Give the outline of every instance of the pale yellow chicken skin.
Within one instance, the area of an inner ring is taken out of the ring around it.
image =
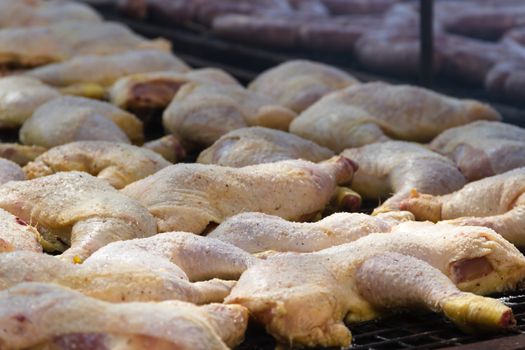
[[[257,259],[248,253],[229,244],[216,240],[182,232],[170,232],[143,239],[137,239],[110,243],[97,251],[78,266],[47,255],[23,252],[0,255],[0,290],[8,288],[28,280],[37,282],[56,283],[77,290],[86,295],[112,302],[179,300],[200,304],[212,302],[221,302],[228,295],[236,280],[246,269],[256,263]]]
[[[356,241],[312,253],[283,253],[272,256],[248,269],[241,277],[225,302],[246,306],[254,318],[265,326],[267,331],[283,343],[309,347],[322,346],[350,346],[351,334],[343,322],[360,322],[378,317],[386,310],[421,305],[435,311],[442,311],[460,326],[469,329],[504,329],[513,326],[512,310],[498,301],[463,292],[490,293],[512,289],[525,277],[525,258],[514,246],[490,229],[478,227],[459,227],[447,225],[431,225],[411,227],[401,223],[395,233],[371,234]],[[397,261],[391,261],[391,253],[398,253]]]
[[[88,87],[94,84],[99,87],[103,88],[107,88],[120,78],[131,74],[149,72],[171,70],[169,71],[185,72],[191,69],[180,59],[170,53],[154,50],[140,50],[104,56],[99,56],[89,55],[76,57],[67,61],[48,65],[28,71],[26,74],[30,76],[38,79],[49,85],[62,87],[81,86],[86,83]]]
[[[413,215],[407,212],[392,212],[373,216],[360,213],[336,213],[324,218],[320,221],[304,223],[287,221],[279,217],[260,213],[244,213],[228,218],[210,233],[207,237],[217,239],[234,245],[250,253],[259,253],[267,251],[296,252],[311,252],[350,242],[358,239],[371,233],[388,232],[396,225],[404,221],[413,219]]]
[[[260,126],[283,130],[287,130],[290,123],[296,116],[295,112],[278,105],[269,98],[235,85],[190,83],[183,86],[177,93],[163,114],[163,124],[166,129],[178,136],[187,143],[208,146],[214,142],[229,131],[250,126]]]
[[[154,218],[137,202],[121,194],[105,181],[96,178],[86,173],[78,172],[63,172],[37,179],[22,181],[12,181],[0,186],[0,207],[38,229],[42,237],[42,243],[47,250],[63,252],[61,258],[70,262],[81,261],[103,246],[114,241],[142,237],[147,237],[157,233]]]
[[[436,93],[422,88],[406,85],[392,85],[380,82],[374,82],[363,84],[358,84],[325,96],[302,113],[290,124],[290,132],[311,140],[336,152],[340,152],[347,148],[357,147],[376,142],[382,142],[392,138],[411,141],[425,142],[430,140],[446,129],[478,120],[500,120],[501,116],[489,106],[473,100],[461,100]]]
[[[32,179],[49,175],[63,171],[82,171],[107,181],[115,188],[120,189],[133,182],[148,176],[171,164],[159,154],[147,149],[127,144],[101,141],[78,141],[55,147],[44,153],[24,167],[24,171],[28,179]]]
[[[0,128],[15,128],[22,125],[24,121],[28,119],[39,106],[52,99],[59,97],[60,93],[55,89],[42,83],[38,80],[30,77],[20,76],[9,76],[0,79]]]
[[[37,230],[19,218],[0,208],[0,256],[3,256],[3,253],[14,251],[26,251],[38,253],[42,253],[42,247],[39,242],[40,236]],[[13,267],[13,271],[17,271],[16,267]]]
[[[291,159],[302,159],[314,162],[320,162],[335,155],[332,151],[307,140],[283,131],[260,127],[251,127],[231,131],[224,135],[208,148],[201,152],[197,160],[198,163],[209,164],[216,164],[224,166],[237,167],[273,162]]]
[[[155,303],[143,303],[139,302],[118,304],[97,300],[66,288],[51,284],[33,283],[22,283],[8,290],[0,292],[0,327],[3,331],[0,335],[0,340],[5,348],[10,349],[29,348],[35,346],[43,348],[53,348],[61,343],[72,344],[84,344],[88,342],[97,348],[156,349],[221,350],[233,347],[242,341],[247,326],[248,314],[245,308],[235,305],[212,304],[199,306],[179,301],[167,301]]]
[[[254,80],[249,84],[249,89],[258,93],[272,98],[284,106],[300,113],[328,93],[359,83],[356,79],[344,71],[328,65],[316,62],[305,60],[294,60],[283,63],[262,73]]]
[[[434,196],[426,194],[413,193],[410,198],[405,199],[401,204],[401,208],[413,212],[417,220],[429,220],[437,222],[443,220],[454,225],[473,225],[490,227],[517,246],[525,246],[525,168],[519,168],[504,173],[469,183],[459,190],[450,194],[441,196]]]
[[[399,209],[400,202],[409,196],[412,189],[426,193],[437,194],[446,194],[459,189],[465,185],[466,181],[464,177],[452,161],[441,155],[430,150],[422,145],[416,143],[400,141],[389,141],[380,143],[376,143],[357,148],[346,149],[342,154],[358,163],[359,167],[352,182],[352,188],[366,199],[387,199],[374,211],[376,213]]]
[[[132,74],[119,79],[113,85],[109,91],[109,98],[112,103],[121,108],[134,111],[145,111],[163,109],[167,107],[177,92],[183,85],[191,82],[204,83],[212,83],[239,86],[239,83],[231,76],[227,73],[219,69],[209,68],[205,68],[184,72],[166,71]]]
[[[130,143],[128,142],[143,143],[143,123],[132,114],[108,103],[80,97],[64,96],[52,100],[40,106],[29,119],[25,121],[19,133],[20,141],[25,144],[42,146],[48,148],[76,141],[97,140]]]
[[[473,181],[489,176],[499,174],[516,168],[525,166],[525,129],[512,125],[499,122],[480,121],[447,130],[435,138],[430,144],[431,149],[445,155],[454,161],[468,180]]]
[[[335,157],[325,162],[317,164],[300,160],[293,160],[235,168],[198,164],[176,164],[163,169],[155,174],[131,184],[121,190],[123,194],[137,200],[145,206],[156,219],[159,232],[172,231],[185,231],[200,234],[211,224],[221,223],[226,218],[242,212],[255,211],[279,216],[289,220],[303,220],[313,216],[327,205],[338,184],[350,183],[356,166],[351,160],[343,157]]]

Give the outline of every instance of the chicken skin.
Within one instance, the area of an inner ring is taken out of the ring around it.
[[[224,166],[237,167],[273,162],[291,159],[302,159],[314,162],[319,162],[334,156],[333,152],[310,141],[289,133],[278,130],[260,127],[251,127],[231,131],[219,138],[212,146],[201,152],[197,160],[198,163],[209,164],[216,164]]]
[[[239,277],[247,268],[255,263],[257,259],[240,249],[221,241],[181,232],[170,232],[143,239],[138,239],[111,243],[101,248],[79,265],[69,264],[49,255],[21,252],[0,255],[0,290],[8,288],[25,281],[56,283],[77,290],[86,295],[99,299],[114,302],[180,300],[200,304],[223,301]]]
[[[169,104],[179,89],[185,84],[190,82],[232,85],[239,86],[239,83],[231,76],[222,70],[210,68],[206,68],[183,72],[165,71],[161,72],[141,73],[126,76],[116,81],[109,91],[109,98],[112,103],[123,109],[134,111],[152,111],[165,109]]]
[[[148,149],[127,144],[99,141],[79,141],[52,148],[24,167],[24,171],[28,179],[32,179],[53,174],[62,171],[83,171],[109,182],[113,187],[120,189],[133,182],[148,176],[171,164],[160,155]]]
[[[143,124],[137,117],[108,103],[80,97],[64,96],[50,101],[40,106],[24,124],[20,130],[20,141],[25,144],[42,146],[48,148],[76,141],[93,140],[130,143],[129,142],[139,143],[143,142]]]
[[[97,22],[102,22],[101,17],[90,7],[84,4],[73,2],[51,1],[32,0],[26,1],[20,1],[2,0],[0,3],[0,28],[15,27],[24,27],[50,25],[62,21],[90,22],[95,27]]]
[[[276,129],[287,130],[290,123],[296,116],[294,112],[284,107],[278,105],[269,98],[235,85],[213,84],[201,84],[193,83],[184,85],[177,93],[163,115],[163,123],[165,128],[188,143],[198,145],[209,146],[227,132],[237,129],[250,126],[262,126]]]
[[[25,180],[26,177],[21,167],[17,164],[7,159],[0,158],[0,185],[1,185],[10,181],[16,181]]]
[[[484,226],[492,228],[506,239],[516,245],[521,247],[525,246],[525,168],[518,168],[505,173],[469,183],[459,190],[450,194],[441,196],[434,196],[415,192],[401,203],[400,207],[413,213],[417,220],[428,220],[436,222],[444,219],[449,223],[457,225],[469,225]]]
[[[0,256],[5,255],[3,253],[14,251],[28,251],[38,253],[42,253],[42,248],[39,242],[40,235],[36,229],[29,225],[19,218],[0,208]],[[16,267],[15,269],[12,271],[16,271]]]
[[[515,247],[493,231],[487,228],[428,224],[412,227],[401,224],[394,234],[372,234],[352,242],[312,253],[283,253],[271,256],[245,271],[227,299],[227,303],[240,304],[248,308],[252,317],[265,326],[266,330],[281,342],[298,346],[334,346],[341,347],[350,345],[351,333],[343,322],[359,322],[376,318],[387,310],[418,306],[444,313],[461,327],[471,330],[482,329],[500,330],[513,326],[512,310],[496,300],[475,295],[470,293],[489,293],[513,288],[525,275],[525,258]]]
[[[249,85],[249,89],[258,93],[272,98],[284,106],[300,113],[328,93],[359,83],[356,79],[345,72],[334,67],[312,61],[304,60],[294,60],[283,63],[262,73]]]
[[[101,247],[113,241],[129,239],[140,237],[146,237],[156,234],[155,220],[139,203],[121,194],[105,181],[96,178],[86,173],[76,172],[64,172],[37,179],[24,181],[12,181],[0,186],[0,207],[37,228],[42,237],[42,244],[46,250],[63,252],[61,258],[68,261],[83,260]]]
[[[470,181],[475,181],[485,177],[503,173],[516,168],[525,166],[525,130],[516,126],[499,122],[480,121],[447,130],[435,138],[430,145],[431,149],[445,155],[454,161],[465,176]]]
[[[34,146],[22,145],[15,143],[0,143],[0,157],[10,160],[16,163],[21,166],[25,165],[29,162],[35,159],[47,150],[46,148],[38,146]]]
[[[116,304],[97,300],[72,290],[52,284],[32,283],[22,283],[8,290],[0,292],[0,341],[6,349],[17,349],[34,347],[45,348],[80,348],[87,343],[91,349],[107,348],[146,349],[222,350],[236,345],[242,341],[247,326],[248,314],[245,308],[235,305],[212,304],[201,306],[179,301],[166,301],[155,303],[143,303],[139,302]]]
[[[86,84],[91,87],[91,83],[106,88],[112,84],[121,77],[137,73],[141,73],[167,70],[181,72],[185,72],[190,69],[184,62],[172,54],[165,52],[154,50],[140,50],[111,55],[101,56],[88,55],[76,57],[67,61],[48,65],[30,70],[26,74],[40,80],[49,85],[63,87],[67,87]]]
[[[186,157],[186,152],[184,148],[178,138],[173,135],[167,135],[157,139],[147,142],[143,146],[143,148],[148,149],[157,153],[161,155],[165,159],[172,163],[178,163]]]
[[[149,41],[142,37],[133,33],[130,29],[121,24],[108,22],[93,23],[82,21],[62,21],[49,25],[24,28],[9,28],[0,30],[0,66],[9,67],[35,67],[46,64],[64,61],[75,56],[90,55],[108,55],[143,49],[155,49],[166,52],[170,52],[170,44],[163,40]]]
[[[211,224],[218,224],[228,217],[244,212],[260,212],[279,216],[288,220],[303,220],[313,216],[324,208],[329,201],[338,184],[350,183],[356,167],[355,163],[344,157],[335,157],[325,162],[317,164],[300,160],[293,160],[235,168],[198,164],[176,164],[163,169],[155,174],[131,184],[123,189],[122,193],[142,203],[156,219],[159,232],[174,231],[184,231],[200,234]]]
[[[352,183],[352,188],[366,199],[375,199],[388,198],[375,212],[383,212],[393,210],[399,210],[399,205],[402,200],[408,197],[413,189],[426,193],[437,194],[446,194],[459,189],[465,185],[465,178],[452,161],[440,155],[417,143],[398,141],[388,141],[345,150],[342,155],[356,161],[359,166]]]
[[[396,217],[392,211],[391,214],[381,214],[377,217],[359,213],[335,213],[316,222],[308,223],[290,222],[279,217],[260,213],[244,213],[228,218],[209,234],[206,236],[232,244],[250,253],[258,253],[266,251],[297,252],[311,252],[350,242],[372,233],[389,232],[396,225],[405,220],[410,220],[414,218],[409,212],[398,212]]]
[[[22,76],[9,76],[0,79],[0,128],[14,128],[22,125],[24,121],[28,119],[37,108],[44,103],[52,99],[59,97],[60,93],[55,89],[42,83],[36,79]]]
[[[405,85],[391,85],[380,82],[358,84],[327,95],[305,111],[290,124],[290,132],[311,140],[336,152],[341,152],[346,148],[359,147],[370,143],[387,141],[390,137],[403,140],[423,142],[429,141],[443,131],[449,128],[465,124],[477,120],[500,120],[501,116],[489,106],[473,100],[462,100],[442,95],[426,89]]]

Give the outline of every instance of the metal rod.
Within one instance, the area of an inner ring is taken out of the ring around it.
[[[420,0],[420,82],[422,86],[429,87],[432,85],[433,75],[433,54],[434,50],[433,25],[433,0]]]

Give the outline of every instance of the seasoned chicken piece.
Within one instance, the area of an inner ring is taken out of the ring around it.
[[[287,130],[290,123],[296,116],[294,112],[284,107],[278,106],[270,99],[235,85],[213,84],[201,84],[193,83],[184,85],[177,93],[163,115],[163,123],[165,128],[187,142],[205,146],[209,146],[223,135],[232,130],[250,126],[261,126],[284,130]]]
[[[32,179],[53,174],[62,171],[83,171],[109,182],[113,187],[120,189],[133,182],[148,176],[171,164],[160,155],[150,150],[122,143],[98,141],[79,141],[52,148],[24,167],[24,171],[28,179]]]
[[[143,126],[141,121],[135,116],[108,103],[80,97],[64,96],[50,101],[40,106],[24,124],[20,130],[20,141],[25,144],[42,146],[49,148],[74,141],[93,140],[122,142],[127,143],[132,142],[140,144],[143,140]]]
[[[399,210],[400,201],[408,197],[413,189],[426,193],[439,194],[446,194],[459,189],[465,185],[465,178],[452,161],[440,155],[417,143],[398,141],[387,141],[387,142],[371,144],[358,148],[354,148],[343,151],[342,155],[356,161],[360,165],[352,183],[352,188],[366,199],[375,199],[388,198],[375,212],[383,212],[393,210]]]
[[[10,181],[17,181],[26,179],[24,172],[21,167],[17,164],[7,159],[0,158],[0,185]]]
[[[137,73],[141,73],[157,71],[170,70],[180,72],[185,72],[190,69],[185,63],[172,54],[156,50],[140,50],[104,56],[80,56],[64,62],[49,65],[28,71],[27,75],[34,77],[48,84],[61,87],[85,84],[97,84],[103,87],[108,87],[121,77]]]
[[[514,322],[510,308],[495,300],[458,291],[452,282],[462,291],[486,294],[513,288],[525,275],[525,258],[515,247],[489,228],[425,224],[410,228],[410,222],[398,226],[397,232],[389,234],[371,234],[356,241],[312,253],[283,253],[268,257],[244,272],[225,302],[246,306],[254,318],[265,326],[266,330],[281,342],[302,346],[350,346],[351,334],[342,321],[359,322],[372,319],[383,314],[384,310],[421,306],[437,311],[442,311],[462,328],[500,330],[512,326]]]
[[[302,159],[314,162],[319,162],[334,156],[334,153],[328,149],[320,146],[311,141],[303,139],[295,135],[278,130],[260,127],[251,127],[231,131],[221,137],[211,146],[202,152],[198,157],[197,162],[205,164],[216,164],[224,166],[239,167],[250,165],[273,162],[291,159]]]
[[[96,300],[69,289],[51,284],[33,283],[24,283],[0,293],[0,326],[3,331],[0,335],[0,340],[7,349],[34,347],[48,348],[63,347],[71,348],[84,347],[89,344],[88,348],[165,349],[212,350],[233,347],[242,341],[247,326],[248,314],[245,308],[235,305],[212,304],[199,307],[189,303],[178,301],[167,301],[155,303],[144,303],[140,302],[117,304]]]
[[[3,256],[5,252],[18,251],[20,250],[40,253],[42,252],[42,248],[39,242],[40,235],[36,229],[29,225],[19,218],[2,209],[0,209],[0,256]],[[12,271],[17,271],[15,266]]]
[[[65,252],[60,256],[65,260],[84,259],[101,247],[113,241],[150,236],[156,233],[155,222],[152,216],[137,202],[121,194],[106,182],[98,179],[86,173],[76,172],[64,172],[37,179],[25,181],[12,181],[0,186],[0,207],[17,216],[26,222],[36,227],[42,236],[42,243],[45,250]]]
[[[2,0],[0,3],[0,27],[21,27],[50,25],[62,21],[90,22],[94,26],[98,25],[94,22],[102,22],[101,17],[90,7],[77,2],[51,1],[42,1],[36,0],[22,1]]]
[[[434,196],[415,192],[401,203],[400,207],[413,213],[417,220],[429,220],[434,221],[447,220],[450,224],[485,226],[492,228],[506,239],[518,246],[525,246],[525,166],[502,174],[490,177],[467,184],[461,189],[451,194],[440,196]]]
[[[356,167],[352,161],[343,157],[335,157],[325,162],[317,164],[301,160],[293,160],[235,168],[197,164],[178,164],[170,166],[144,179],[131,184],[123,189],[122,193],[141,202],[157,219],[158,232],[173,231],[185,231],[200,234],[211,224],[218,224],[228,217],[244,212],[260,212],[279,216],[289,220],[299,220],[311,217],[326,206],[338,184],[345,184],[350,182]]]
[[[101,266],[112,265],[116,260],[132,266],[141,267],[167,272],[173,269],[173,273],[178,274],[177,270],[182,270],[190,281],[204,281],[212,278],[231,279],[238,279],[245,270],[258,260],[246,252],[232,245],[213,238],[203,237],[188,232],[169,232],[158,234],[152,237],[111,243],[102,248],[89,257],[83,264],[84,266],[103,265]],[[176,264],[176,270],[171,266]]]
[[[502,173],[516,168],[525,166],[525,130],[517,126],[498,122],[480,121],[447,130],[435,138],[430,145],[432,149],[447,156],[454,161],[461,171],[470,182],[489,176]],[[430,192],[420,190],[424,193]]]
[[[160,262],[167,270],[149,268],[138,265],[132,265],[116,260],[108,264],[83,264],[77,265],[62,261],[51,255],[29,252],[0,253],[0,290],[6,289],[27,281],[51,283],[56,284],[76,290],[87,296],[115,303],[139,301],[147,302],[169,300],[179,300],[199,304],[204,304],[212,302],[222,302],[236,282],[216,279],[191,283],[184,272],[174,264],[170,263],[158,258],[153,257],[154,261]]]
[[[379,82],[355,85],[340,91],[329,94],[310,107],[291,123],[290,132],[314,141],[339,153],[346,148],[357,147],[371,143],[385,141],[390,137],[419,142],[429,141],[444,130],[480,119],[497,120],[501,119],[500,115],[489,106],[473,100],[461,100],[446,96],[421,88],[404,85],[391,85]]]
[[[49,100],[59,97],[60,93],[55,89],[42,83],[38,80],[30,77],[18,76],[9,76],[0,79],[0,128],[15,128],[21,126],[25,120],[27,120],[38,107]]]
[[[32,146],[22,145],[14,143],[0,143],[0,157],[10,160],[22,166],[33,160],[41,154],[48,150],[44,147],[36,146]]]
[[[163,156],[167,160],[172,163],[176,163],[182,161],[186,156],[186,152],[180,141],[173,135],[167,135],[158,139],[147,142],[142,146],[145,148],[151,150]]]
[[[211,232],[207,237],[214,238],[234,245],[250,253],[257,253],[266,251],[299,252],[311,252],[350,242],[371,233],[390,232],[391,228],[404,220],[410,220],[414,217],[408,212],[399,212],[399,217],[376,217],[358,213],[335,213],[316,222],[308,223],[290,222],[279,217],[260,213],[244,213],[233,216],[227,219]]]
[[[38,254],[0,254],[0,289],[5,289],[27,280],[60,284],[79,291],[86,295],[113,302],[146,301],[156,301],[174,299],[200,304],[212,302],[222,302],[236,282],[217,279],[238,279],[247,268],[258,260],[246,252],[229,244],[213,239],[182,232],[169,232],[148,238],[110,243],[97,251],[80,265],[74,265],[46,255]]]
[[[231,85],[240,85],[235,79],[227,73],[221,70],[212,68],[206,68],[185,72],[177,72],[169,71],[145,73],[139,73],[124,77],[116,81],[109,92],[109,97],[111,102],[121,108],[134,111],[145,111],[163,109],[167,107],[179,89],[185,84],[191,82],[204,83],[202,84],[211,83]]]
[[[170,46],[165,40],[149,41],[135,34],[125,26],[117,23],[103,22],[94,24],[89,22],[66,21],[47,26],[23,28],[12,28],[0,30],[0,66],[13,66],[32,67],[65,60],[75,56],[84,55],[107,55],[142,49],[157,49],[161,51],[170,52]]]
[[[249,89],[263,95],[268,96],[283,105],[299,113],[303,111],[318,100],[323,96],[329,93],[358,83],[357,80],[345,72],[336,68],[320,63],[304,60],[293,60],[282,64],[268,70],[259,75],[249,86]]]

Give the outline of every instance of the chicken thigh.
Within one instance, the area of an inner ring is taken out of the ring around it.
[[[242,272],[255,263],[257,259],[240,249],[221,241],[181,232],[169,232],[148,238],[110,243],[100,249],[79,265],[73,265],[50,256],[41,254],[17,253],[0,255],[0,290],[8,288],[25,281],[56,283],[79,291],[86,295],[112,302],[180,300],[201,304],[212,302],[222,302],[236,282],[229,279],[238,279]]]
[[[41,253],[43,249],[39,243],[40,236],[37,230],[33,227],[29,225],[19,218],[0,208],[0,256],[3,256],[5,252],[16,251],[20,250]],[[18,271],[15,267],[12,272]]]
[[[80,56],[64,62],[49,65],[31,70],[25,74],[41,80],[45,83],[55,86],[65,87],[86,84],[96,84],[106,88],[120,78],[132,74],[167,70],[181,72],[185,72],[190,69],[185,63],[172,54],[165,52],[154,50],[140,50],[104,56]]]
[[[143,124],[137,117],[108,103],[80,97],[64,96],[50,101],[40,106],[24,124],[20,130],[20,139],[22,143],[26,144],[43,146],[49,148],[74,141],[93,140],[121,142],[127,143],[132,142],[140,144],[143,140]]]
[[[250,165],[273,162],[291,159],[302,159],[314,162],[319,162],[334,156],[334,153],[328,149],[320,146],[311,141],[303,139],[295,135],[278,130],[260,127],[251,127],[231,131],[219,138],[215,143],[200,154],[197,160],[198,163],[209,164],[216,164],[224,166],[239,167]]]
[[[44,103],[50,100],[60,96],[59,92],[53,88],[44,84],[36,79],[22,76],[9,76],[0,79],[0,128],[14,128],[22,125],[24,121],[28,119],[37,108]]]
[[[180,141],[173,135],[167,135],[157,139],[147,142],[143,146],[143,148],[151,150],[163,156],[167,160],[172,163],[178,163],[186,157],[186,152]]]
[[[133,182],[148,176],[171,164],[160,155],[148,149],[127,144],[99,141],[79,141],[52,148],[24,167],[24,171],[28,179],[32,179],[53,174],[62,171],[83,171],[109,182],[113,187],[120,189]]]
[[[352,183],[352,188],[366,199],[375,199],[388,198],[380,207],[376,209],[375,213],[393,210],[399,210],[400,201],[408,197],[413,189],[426,193],[437,194],[446,194],[459,189],[465,185],[465,178],[452,161],[440,155],[417,143],[398,141],[387,141],[387,142],[371,144],[358,148],[354,148],[343,151],[342,155],[356,161],[359,166]]]
[[[430,145],[432,149],[447,156],[454,161],[468,180],[473,181],[489,176],[502,173],[516,168],[525,166],[525,129],[512,125],[499,122],[480,121],[447,130],[435,138]]]
[[[7,159],[0,158],[0,185],[10,181],[17,181],[26,179],[24,172],[21,167],[17,164]]]
[[[47,150],[46,148],[39,146],[34,146],[22,145],[14,143],[0,143],[0,157],[10,160],[22,166],[35,159]]]
[[[97,22],[101,22],[101,18],[90,6],[76,2],[48,1],[33,0],[27,1],[22,1],[2,0],[0,3],[0,28],[13,27],[23,27],[48,25],[63,21],[90,22],[95,26]]]
[[[357,80],[345,72],[334,67],[319,63],[306,60],[294,60],[283,63],[262,73],[249,85],[249,89],[263,95],[270,97],[284,106],[300,113],[318,100],[323,96],[333,91],[339,90],[351,85],[358,84]]]
[[[487,105],[473,100],[461,100],[446,96],[421,88],[404,85],[391,85],[380,82],[358,84],[327,95],[305,111],[290,124],[290,132],[314,141],[337,152],[341,152],[346,148],[357,147],[371,143],[384,141],[391,137],[404,140],[424,142],[430,140],[446,129],[482,119],[491,120],[501,120],[500,114]]]
[[[76,172],[64,172],[37,179],[24,181],[13,181],[0,186],[0,207],[15,215],[31,225],[36,227],[42,236],[42,244],[46,250],[64,252],[61,256],[64,260],[82,260],[86,258],[99,248],[113,241],[150,236],[156,233],[155,220],[139,203],[121,194],[107,183],[86,173]]]
[[[410,220],[414,218],[409,212],[398,212],[399,216],[371,216],[359,213],[335,213],[316,222],[308,223],[290,222],[279,217],[260,213],[244,213],[233,216],[227,219],[211,232],[207,237],[217,239],[234,245],[250,253],[258,253],[266,251],[299,252],[311,252],[346,243],[356,240],[371,233],[390,232],[392,227],[405,220]]]
[[[193,83],[184,85],[177,93],[163,115],[163,123],[165,128],[189,143],[200,145],[209,146],[223,135],[232,130],[250,126],[261,126],[284,130],[287,130],[290,123],[296,116],[294,112],[284,107],[276,105],[271,99],[235,85],[213,84],[201,84]]]
[[[126,76],[116,81],[109,92],[109,98],[111,102],[121,108],[128,110],[141,112],[154,110],[162,110],[167,107],[179,89],[185,84],[190,82],[223,84],[228,85],[240,85],[237,81],[227,73],[218,69],[207,68],[184,72],[165,71],[161,72],[141,73]]]
[[[451,194],[440,196],[434,196],[427,194],[412,193],[411,197],[402,201],[400,207],[413,213],[417,220],[429,220],[434,221],[447,220],[450,224],[485,226],[492,228],[506,239],[518,246],[525,247],[525,168],[518,168],[499,175],[490,177],[467,184],[461,189]]]
[[[489,293],[513,288],[525,275],[525,258],[516,248],[490,229],[477,227],[462,227],[426,224],[415,228],[405,227],[392,234],[372,234],[352,242],[312,253],[283,253],[269,257],[245,271],[230,295],[226,298],[226,302],[246,306],[254,318],[265,326],[266,330],[281,342],[298,346],[350,346],[351,334],[342,321],[359,322],[376,318],[386,310],[419,306],[442,312],[463,328],[500,330],[513,326],[512,310],[496,300],[468,293]]]
[[[338,184],[345,184],[350,182],[356,167],[352,161],[344,157],[336,157],[318,164],[300,160],[293,160],[235,168],[197,164],[176,164],[163,169],[155,174],[131,184],[123,189],[122,193],[141,202],[156,217],[159,232],[172,231],[185,231],[200,234],[211,224],[218,224],[228,217],[244,212],[261,212],[278,216],[290,220],[301,220],[312,216],[326,206]]]
[[[227,349],[236,345],[242,341],[248,320],[248,314],[245,308],[237,305],[214,304],[199,306],[179,301],[166,301],[155,303],[144,303],[140,302],[116,304],[97,300],[66,288],[51,284],[33,283],[22,283],[8,290],[0,292],[0,342],[8,349],[37,347],[42,348],[54,348],[59,347],[76,348],[88,344],[91,349],[107,348],[144,349],[148,348],[165,349],[204,350]]]
[[[103,22],[96,23],[81,21],[61,21],[50,25],[24,28],[10,28],[0,30],[0,66],[35,67],[40,65],[63,61],[76,56],[87,55],[107,55],[142,49],[156,49],[166,52],[170,52],[170,44],[165,40],[149,41],[134,33],[127,27],[119,23]]]

